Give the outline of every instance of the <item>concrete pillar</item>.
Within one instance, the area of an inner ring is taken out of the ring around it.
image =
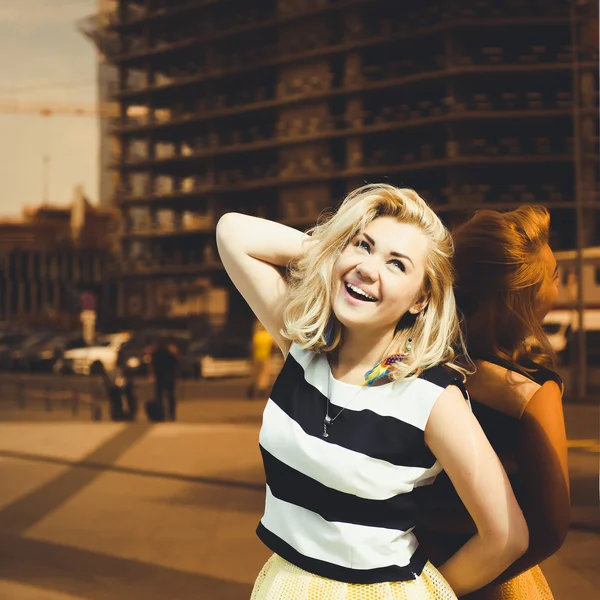
[[[52,285],[53,285],[54,289],[54,298],[53,307],[56,311],[60,311],[62,307],[61,304],[61,299],[60,294],[61,290],[59,281],[55,280]]]
[[[23,315],[25,311],[25,283],[23,280],[19,280],[17,285],[18,285],[17,313],[19,315]]]
[[[38,283],[35,279],[30,282],[30,288],[29,292],[30,298],[30,309],[29,313],[32,315],[36,315],[38,313],[39,309],[37,298]]]
[[[45,252],[41,252],[38,254],[39,258],[39,273],[38,277],[40,282],[48,278],[46,260],[46,256]]]
[[[26,256],[27,266],[27,275],[26,280],[33,281],[35,277],[34,258],[35,252],[27,252]]]
[[[47,279],[43,279],[40,284],[41,286],[41,310],[46,314],[49,307],[48,304],[49,304],[48,291],[49,282]]]

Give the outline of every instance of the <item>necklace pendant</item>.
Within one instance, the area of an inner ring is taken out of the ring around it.
[[[332,421],[331,417],[327,414],[324,419],[324,424],[326,425],[330,425]]]
[[[327,438],[329,437],[328,430],[327,432],[327,427],[328,423],[326,422],[324,422],[323,427],[323,432],[322,437]]]

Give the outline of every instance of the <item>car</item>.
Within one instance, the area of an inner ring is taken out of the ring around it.
[[[188,333],[160,330],[145,330],[132,334],[131,338],[121,346],[117,362],[119,367],[129,376],[146,376],[150,374],[151,354],[159,338],[164,338],[169,344],[173,344],[177,348],[179,360],[179,376],[187,378],[195,376],[193,364],[193,357],[189,354],[190,338]]]
[[[218,336],[195,341],[190,344],[188,355],[185,360],[189,362],[188,369],[192,369],[196,378],[242,377],[250,375],[252,367],[248,343],[237,339],[223,339]]]
[[[198,375],[203,378],[246,377],[252,375],[252,361],[249,341],[232,338],[224,338],[215,337],[192,345],[189,352],[195,356],[195,364],[197,368]],[[281,368],[283,361],[281,354],[276,350],[272,356],[270,364],[271,375],[276,375]]]
[[[570,358],[577,346],[576,333],[579,328],[578,312],[573,309],[557,309],[549,312],[544,319],[543,326],[552,348],[563,362],[569,362]],[[590,363],[597,364],[600,360],[600,310],[586,308],[583,317],[586,341],[587,358]],[[535,351],[540,349],[532,338],[529,339],[530,347]]]
[[[11,350],[9,354],[9,362],[11,370],[30,370],[32,362],[37,355],[40,348],[45,346],[48,342],[56,336],[56,332],[48,331],[38,332],[32,334]]]
[[[20,348],[23,343],[31,336],[31,332],[25,331],[8,331],[2,333],[0,336],[0,368],[7,370],[11,369],[13,365],[12,358],[12,353]]]
[[[61,360],[65,352],[69,350],[86,347],[87,345],[82,333],[80,331],[57,335],[42,343],[30,347],[25,355],[24,360],[26,361],[28,370],[38,372],[52,372],[53,368],[57,361]]]
[[[66,373],[70,372],[78,374],[89,375],[106,373],[114,371],[117,361],[119,351],[123,344],[131,338],[131,333],[127,332],[122,332],[100,336],[92,345],[80,348],[65,351],[63,357],[56,363],[54,371],[62,373]]]

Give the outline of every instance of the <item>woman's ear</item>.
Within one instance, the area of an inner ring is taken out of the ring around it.
[[[408,310],[409,313],[415,315],[423,311],[427,305],[430,297],[423,296],[417,300]]]

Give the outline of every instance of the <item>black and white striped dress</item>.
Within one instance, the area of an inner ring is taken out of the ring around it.
[[[442,469],[424,442],[424,430],[435,401],[449,384],[463,385],[442,366],[427,371],[415,380],[386,384],[369,388],[344,383],[333,379],[326,355],[304,350],[293,344],[264,411],[260,442],[267,482],[265,511],[257,530],[258,536],[274,553],[303,570],[333,580],[355,584],[409,581],[419,577],[427,560],[420,550],[412,530],[416,523],[420,488],[433,482]],[[327,439],[322,434],[328,394],[330,399],[330,415],[335,416],[352,399],[350,403],[330,427]]]

